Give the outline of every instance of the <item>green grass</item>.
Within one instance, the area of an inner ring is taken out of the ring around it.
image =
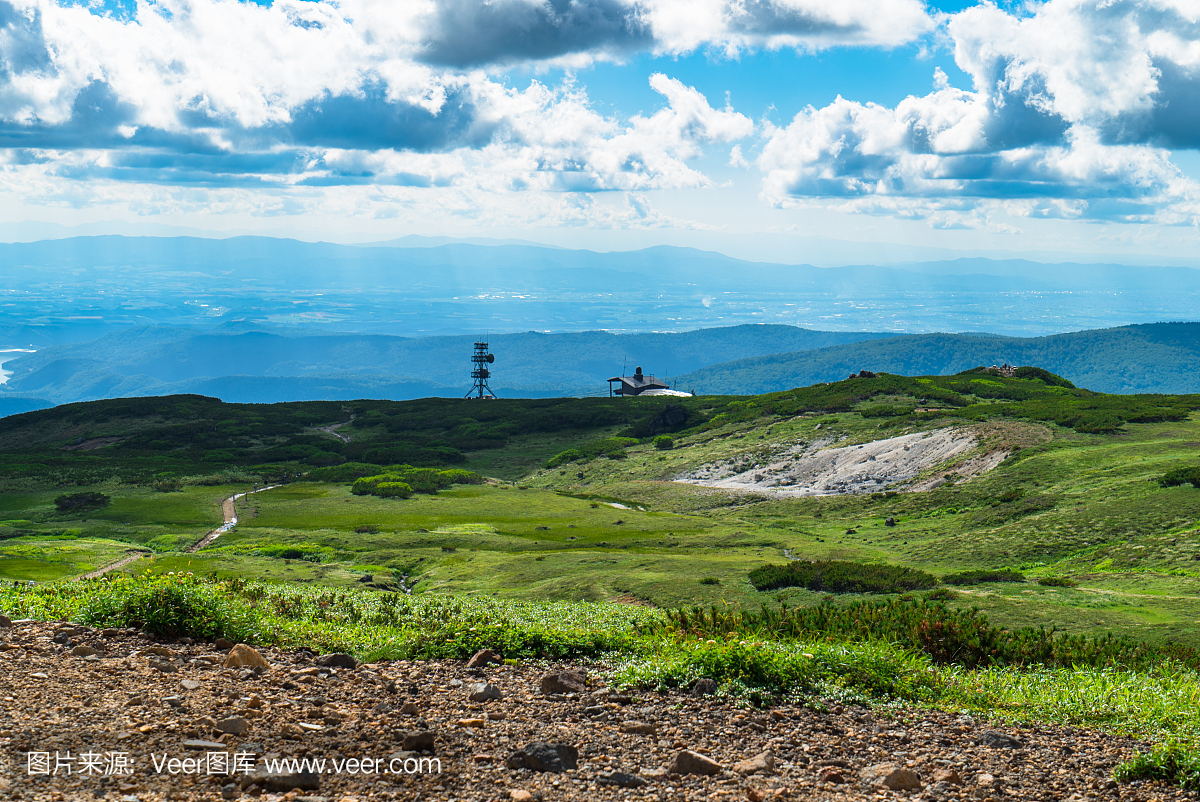
[[[125,555],[128,545],[113,541],[82,538],[24,537],[0,541],[0,580],[17,580],[45,582],[69,578],[116,561]]]

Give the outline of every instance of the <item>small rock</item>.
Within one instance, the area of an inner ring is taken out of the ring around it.
[[[938,769],[933,772],[932,781],[936,783],[941,782],[960,786],[965,783],[957,771],[952,769]]]
[[[628,720],[621,723],[619,727],[620,732],[630,734],[654,735],[656,732],[655,724],[641,721]]]
[[[541,679],[540,684],[541,693],[545,695],[575,693],[586,693],[586,677],[579,671],[562,671],[544,675]]]
[[[101,637],[108,638],[116,637],[122,634],[122,632],[119,628],[109,627],[101,630]]]
[[[774,770],[774,759],[772,754],[768,750],[748,759],[734,764],[732,770],[738,774],[747,775],[752,775],[758,773],[768,773]]]
[[[198,690],[202,685],[201,681],[190,679],[185,679],[181,681],[181,686],[186,690]]]
[[[79,657],[85,657],[99,654],[99,650],[87,645],[78,645],[70,650],[70,654]]]
[[[216,722],[215,729],[219,731],[238,736],[242,735],[249,730],[249,723],[245,718],[238,716],[234,716]]]
[[[214,647],[219,650],[226,651],[234,648],[234,644],[223,637],[218,637],[214,642]]]
[[[922,786],[920,776],[912,770],[889,763],[882,763],[869,766],[861,771],[860,776],[864,785],[875,787],[881,787],[893,790],[919,790]]]
[[[1022,747],[1023,743],[1018,739],[1005,733],[992,730],[984,732],[981,736],[978,743],[984,746],[995,748],[1017,749]]]
[[[502,665],[504,661],[502,657],[490,649],[481,649],[472,656],[465,666],[470,669],[485,667],[490,664],[498,664]]]
[[[464,719],[460,719],[456,722],[457,726],[467,728],[483,728],[487,721],[483,718],[466,718]]]
[[[162,702],[168,706],[174,708],[182,707],[182,700],[177,696],[167,696],[162,699]]]
[[[241,782],[244,788],[250,785],[262,785],[266,790],[276,792],[285,792],[295,790],[316,790],[319,786],[319,775],[310,771],[304,771],[292,773],[273,773],[268,771],[266,765],[260,766],[250,773],[243,775]]]
[[[476,683],[472,687],[469,697],[470,701],[475,702],[482,702],[501,700],[503,695],[499,688],[493,684],[489,683]]]
[[[573,746],[560,743],[532,742],[511,755],[505,762],[509,769],[523,768],[541,772],[559,772],[576,769],[578,760],[578,750]]]
[[[975,778],[975,784],[978,786],[990,789],[997,787],[997,781],[994,775],[985,772],[977,774]]]
[[[148,659],[148,666],[153,670],[163,673],[174,673],[179,670],[174,664],[168,661],[152,657]]]
[[[638,774],[650,780],[655,781],[666,778],[668,773],[666,769],[654,767],[644,767],[639,769]]]
[[[343,653],[333,653],[316,657],[313,661],[316,666],[352,669],[357,668],[358,662],[353,656]]]
[[[12,621],[7,615],[0,614],[0,627],[12,627]]]
[[[422,731],[411,731],[406,733],[402,740],[401,749],[404,751],[433,753],[435,750],[435,745],[434,734],[430,731],[424,730]]]
[[[721,773],[722,769],[718,763],[708,757],[689,750],[682,750],[673,757],[668,767],[668,772],[672,774],[686,775],[690,774],[707,775],[713,775]]]
[[[531,802],[534,800],[534,796],[529,791],[522,789],[515,789],[510,792],[509,796],[512,802]]]
[[[894,517],[888,517],[885,521],[885,526],[890,527],[894,527],[896,524]]]
[[[269,668],[269,663],[257,650],[245,644],[237,644],[231,648],[223,663],[224,668],[241,668],[264,669]]]
[[[691,696],[696,697],[700,697],[715,694],[718,688],[717,682],[709,678],[702,678],[695,681],[691,689]]]
[[[839,769],[831,767],[827,767],[821,771],[821,781],[833,784],[844,784],[846,781],[843,775]]]
[[[399,712],[403,715],[417,715],[419,712],[419,706],[414,702],[406,702],[401,707]]]
[[[227,745],[217,742],[199,739],[185,740],[182,745],[186,749],[200,751],[220,751],[228,749]]]
[[[385,701],[377,703],[372,709],[372,712],[379,714],[386,714],[392,712],[395,708],[389,703]]]
[[[600,775],[597,781],[599,785],[611,785],[624,788],[638,788],[649,784],[649,780],[636,775],[616,771]]]

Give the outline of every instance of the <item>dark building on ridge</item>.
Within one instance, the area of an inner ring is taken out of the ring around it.
[[[670,389],[668,384],[652,375],[644,374],[640,366],[636,368],[633,376],[612,377],[608,380],[610,387],[610,396],[688,396],[691,394]],[[618,384],[614,388],[614,382]]]

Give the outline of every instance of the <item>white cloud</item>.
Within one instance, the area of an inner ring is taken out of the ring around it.
[[[764,196],[779,207],[797,203],[800,198],[827,197],[839,208],[870,213],[922,217],[936,227],[992,225],[972,210],[981,209],[1018,216],[1178,222],[1195,219],[1200,187],[1181,173],[1160,144],[1191,136],[1200,145],[1200,127],[1185,131],[1177,119],[1187,115],[1200,122],[1190,97],[1200,93],[1200,6],[1164,0],[1113,0],[1101,3],[1078,0],[1052,0],[1019,17],[991,5],[976,6],[949,19],[957,64],[973,78],[972,90],[955,89],[939,69],[935,75],[935,91],[922,97],[909,97],[893,108],[839,98],[827,107],[803,109],[786,127],[769,129],[758,164],[764,173]]]

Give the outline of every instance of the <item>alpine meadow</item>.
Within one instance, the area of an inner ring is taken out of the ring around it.
[[[1200,4],[1186,0],[0,0],[0,802],[1163,802],[1200,797]]]

